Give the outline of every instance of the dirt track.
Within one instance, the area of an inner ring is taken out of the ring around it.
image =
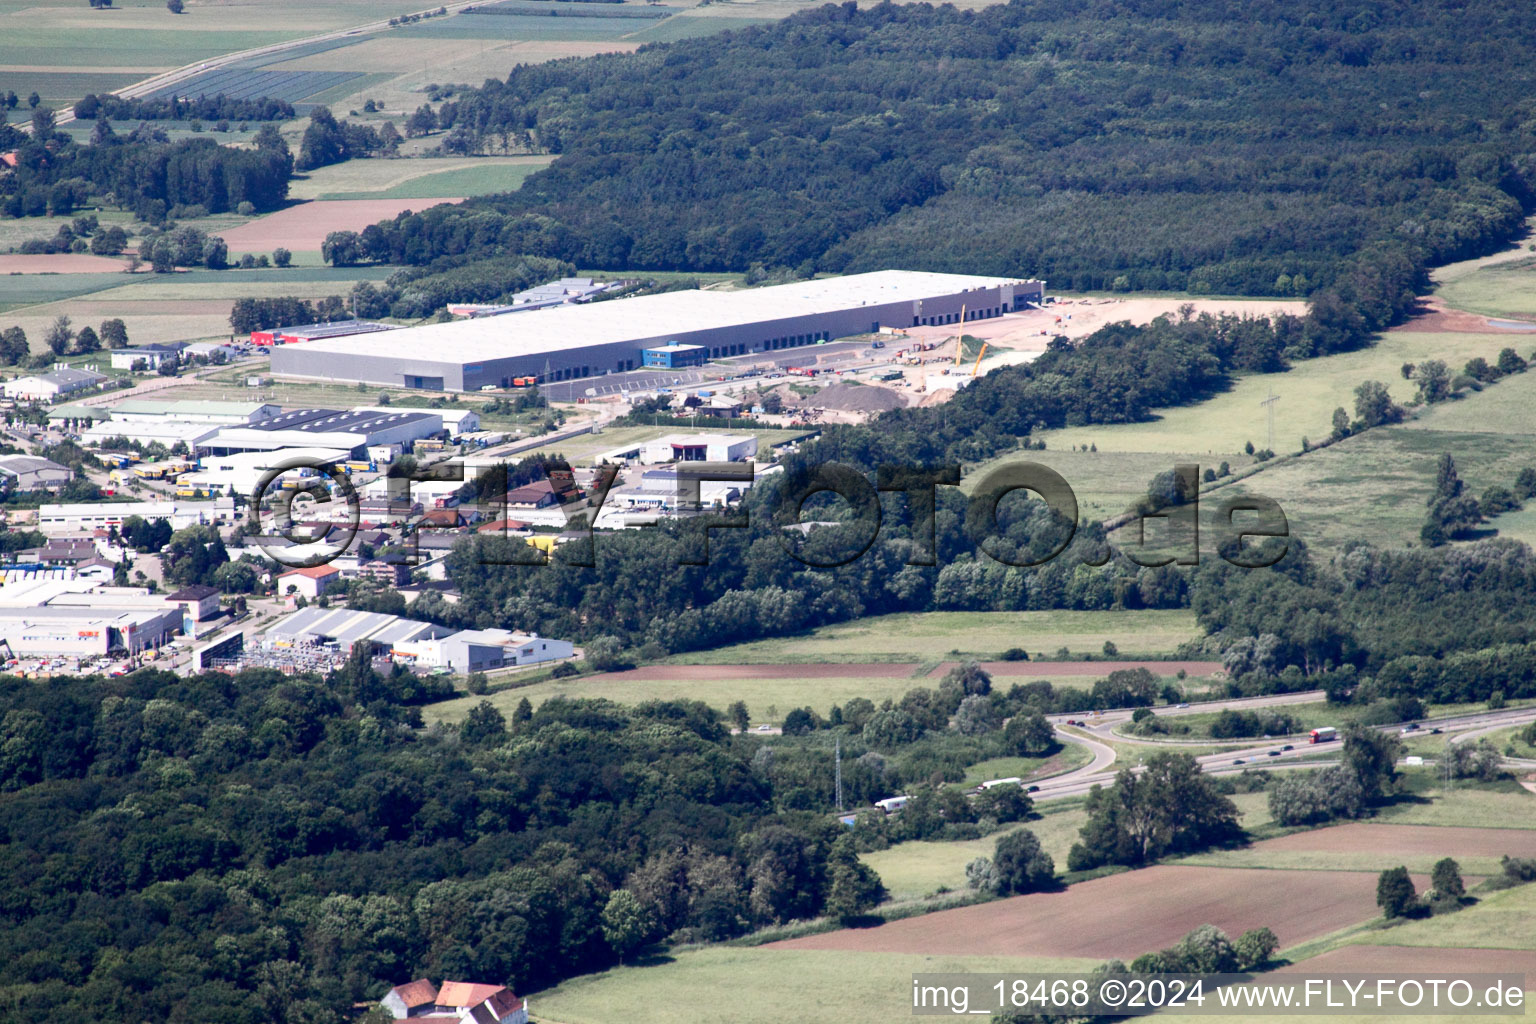
[[[870,929],[848,929],[769,944],[766,948],[848,950],[938,955],[995,955],[1130,958],[1170,945],[1199,925],[1213,924],[1233,937],[1253,927],[1268,926],[1285,947],[1378,916],[1375,900],[1376,875],[1368,872],[1252,870],[1161,865],[1073,885],[1061,893],[1033,894],[901,920]],[[1422,890],[1428,879],[1416,876],[1415,885]]]
[[[361,200],[322,200],[302,202],[221,233],[232,254],[269,251],[279,246],[296,251],[318,251],[329,232],[344,230],[360,231],[369,225],[407,210],[419,211],[443,203],[458,203],[463,199],[365,199]]]

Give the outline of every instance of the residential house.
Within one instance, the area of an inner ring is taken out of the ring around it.
[[[294,587],[297,594],[313,601],[341,580],[341,571],[333,565],[322,565],[296,569],[280,574],[277,581],[277,591],[279,595],[287,594],[289,586]]]
[[[476,1024],[528,1024],[527,1002],[504,985],[447,981],[438,990],[428,979],[420,979],[390,990],[380,1005],[396,1019],[429,1022],[467,1021]]]
[[[540,480],[515,488],[506,494],[506,507],[510,510],[535,510],[549,507],[558,503],[557,493],[548,480]]]

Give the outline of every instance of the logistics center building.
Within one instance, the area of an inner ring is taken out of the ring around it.
[[[737,291],[695,290],[540,310],[513,317],[490,317],[280,346],[272,351],[271,372],[288,377],[362,382],[399,387],[454,391],[509,386],[515,377],[534,376],[541,381],[559,381],[634,370],[654,361],[645,351],[697,345],[712,359],[770,352],[895,327],[951,324],[990,318],[1044,302],[1044,282],[925,272],[883,271]]]

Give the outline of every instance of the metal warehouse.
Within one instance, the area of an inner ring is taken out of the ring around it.
[[[521,375],[556,381],[634,370],[645,362],[644,350],[676,344],[702,346],[710,359],[780,350],[877,330],[881,326],[902,327],[956,323],[991,318],[1044,300],[1042,281],[905,271],[878,272],[730,292],[696,290],[541,310],[514,317],[491,317],[278,347],[272,353],[272,372],[289,377],[351,381],[430,390],[469,391],[488,386],[504,387]]]

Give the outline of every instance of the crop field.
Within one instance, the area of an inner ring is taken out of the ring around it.
[[[911,841],[861,855],[863,862],[875,870],[895,901],[916,900],[944,891],[964,891],[966,887],[965,865],[979,857],[992,857],[997,842],[1009,829],[975,840],[951,842]],[[1081,806],[1049,810],[1040,819],[1020,823],[1037,836],[1044,851],[1052,856],[1058,871],[1064,871],[1069,850],[1079,839],[1079,831],[1088,818]]]
[[[722,664],[889,661],[919,661],[956,656],[989,659],[1014,646],[1026,649],[1032,657],[1053,656],[1062,646],[1077,654],[1101,654],[1105,642],[1113,642],[1124,657],[1151,656],[1172,653],[1182,643],[1200,636],[1191,611],[1179,610],[979,612],[929,612],[870,617],[819,628],[799,636],[761,640],[673,658],[673,662]]]
[[[10,90],[25,98],[34,90],[40,95],[43,105],[55,109],[65,106],[86,93],[95,92],[109,92],[131,84],[154,72],[121,71],[117,72],[60,72],[40,70],[13,70],[8,67],[0,67],[0,91]],[[13,122],[22,122],[30,119],[31,111],[24,103],[7,113],[7,119]]]
[[[0,255],[0,275],[99,273],[112,273],[124,271],[126,264],[121,260],[109,257],[86,254],[63,253],[40,255]]]
[[[527,174],[547,166],[553,158],[546,156],[408,159],[370,159],[352,160],[315,169],[295,177],[290,186],[290,195],[294,200],[357,198],[435,198],[451,183],[455,188],[447,195],[464,196],[515,188]]]
[[[125,279],[121,272],[109,273],[63,274],[6,274],[0,277],[0,309],[7,310],[18,307],[70,298],[106,289],[122,283]]]
[[[1284,947],[1376,917],[1375,876],[1363,872],[1335,871],[1290,872],[1158,865],[1074,884],[1062,892],[1031,894],[890,922],[878,928],[835,931],[773,943],[767,948],[845,950],[942,955],[1025,955],[1127,959],[1172,944],[1195,927],[1210,923],[1233,936],[1262,925],[1272,929]],[[1421,875],[1415,883],[1422,888],[1427,882]]]
[[[556,988],[529,996],[529,1011],[544,1024],[676,1024],[779,1024],[786,1019],[854,1024],[886,1024],[911,1014],[911,977],[914,972],[1013,971],[1087,971],[1098,964],[1092,960],[1014,956],[968,957],[805,951],[763,947],[711,946],[683,950],[655,965],[620,968],[568,980]]]
[[[602,698],[628,704],[649,700],[695,699],[722,710],[736,699],[746,701],[754,723],[778,725],[792,708],[809,706],[826,715],[832,706],[861,695],[877,703],[886,698],[896,699],[914,687],[936,685],[936,680],[913,679],[909,666],[881,665],[882,675],[833,675],[803,670],[791,676],[773,676],[766,665],[763,677],[710,679],[677,669],[667,678],[648,678],[646,673],[618,673],[548,681],[495,693],[488,697],[466,697],[427,706],[423,714],[431,721],[458,722],[481,700],[488,700],[508,716],[522,698],[526,698],[536,707],[552,697]]]
[[[1457,786],[1453,788],[1432,787],[1417,793],[1422,800],[1396,802],[1380,809],[1375,820],[1385,823],[1407,825],[1454,826],[1498,829],[1536,828],[1536,796],[1513,783],[1499,788]]]
[[[177,96],[224,95],[233,99],[249,99],[263,97],[294,103],[359,77],[362,72],[352,71],[280,71],[231,67],[217,68],[165,87],[148,94],[147,98]]]
[[[667,19],[648,26],[626,36],[626,40],[640,43],[669,42],[711,34],[727,30],[736,30],[756,25],[770,24],[773,18],[745,18],[699,17],[687,15],[675,15]]]
[[[1529,925],[1536,916],[1536,886],[1527,885],[1484,895],[1477,905],[1450,916],[1409,922],[1393,928],[1371,933],[1368,940],[1373,944],[1392,946],[1446,946],[1482,948],[1536,950],[1536,930]]]
[[[1042,433],[1050,450],[1094,443],[1101,451],[1207,453],[1204,457],[1231,460],[1250,440],[1259,448],[1268,447],[1268,419],[1263,402],[1272,391],[1280,399],[1275,404],[1275,452],[1299,451],[1303,436],[1318,441],[1330,435],[1332,412],[1341,405],[1353,416],[1355,388],[1366,379],[1384,383],[1399,403],[1412,400],[1415,386],[1401,377],[1401,364],[1438,358],[1457,370],[1474,355],[1494,361],[1500,349],[1512,345],[1524,352],[1533,342],[1510,332],[1465,334],[1403,331],[1386,332],[1371,348],[1296,363],[1288,372],[1245,376],[1236,380],[1230,390],[1198,405],[1162,410],[1151,423],[1070,428]]]
[[[1536,857],[1536,819],[1530,828],[1478,828],[1369,823],[1359,822],[1296,833],[1256,843],[1244,849],[1209,852],[1182,858],[1177,863],[1208,866],[1294,870],[1348,870],[1378,872],[1401,864],[1416,872],[1429,872],[1435,862],[1448,855],[1456,859],[1466,875],[1489,875],[1499,873],[1501,856]],[[1536,797],[1531,798],[1531,810],[1536,813]]]
[[[1061,475],[1071,487],[1078,503],[1080,520],[1104,520],[1125,513],[1139,500],[1146,497],[1151,479],[1181,463],[1215,468],[1224,460],[1235,473],[1251,465],[1254,460],[1242,452],[1240,442],[1232,452],[1160,451],[1154,448],[1131,451],[1107,451],[1101,443],[1098,451],[1071,450],[1056,433],[1049,435],[1048,450],[1014,452],[965,469],[961,489],[970,494],[985,474],[1002,465],[1028,462],[1046,466]],[[1094,442],[1070,442],[1084,449]]]
[[[516,191],[528,176],[546,167],[552,161],[551,157],[513,157],[509,158],[487,158],[476,165],[422,174],[376,192],[353,192],[327,193],[322,198],[339,200],[375,197],[397,199],[431,199],[447,197],[466,197]]]
[[[1378,974],[1399,977],[1431,978],[1482,973],[1525,973],[1529,989],[1536,974],[1536,953],[1523,950],[1469,948],[1447,944],[1411,947],[1364,944],[1345,945],[1276,969],[1275,974]],[[1269,1024],[1277,1018],[1274,1014],[1223,1014],[1219,1017],[1178,1013],[1158,1013],[1155,1019],[1170,1024],[1195,1024],[1216,1020],[1232,1024]],[[1379,1012],[1356,1014],[1329,1013],[1329,1024],[1379,1024],[1388,1017]],[[1465,1024],[1466,1015],[1416,1013],[1397,1017],[1421,1024]],[[1478,905],[1453,915],[1416,923],[1448,926],[1483,909]],[[1366,933],[1368,942],[1379,942],[1379,932]],[[1536,992],[1526,991],[1526,1003],[1530,1003]],[[1511,890],[1489,898],[1502,897],[1521,890]]]
[[[1536,317],[1536,256],[1510,259],[1479,267],[1469,273],[1458,275],[1442,284],[1437,293],[1447,305],[1493,317],[1528,319]]]
[[[87,324],[99,329],[100,321],[114,317],[123,318],[131,343],[135,345],[167,341],[189,341],[228,336],[228,302],[219,304],[220,308],[206,312],[178,311],[164,303],[118,304],[109,307],[76,301],[28,307],[20,315],[0,314],[0,324],[20,326],[27,334],[30,349],[35,352],[44,349],[44,332],[59,314],[70,316],[76,329]],[[150,312],[136,312],[147,306]]]
[[[1289,521],[1291,533],[1311,544],[1332,547],[1363,538],[1382,546],[1416,543],[1423,522],[1426,500],[1432,491],[1437,460],[1442,453],[1451,452],[1470,493],[1479,494],[1491,484],[1512,485],[1519,470],[1536,462],[1527,437],[1414,429],[1401,426],[1375,429],[1299,458],[1286,460],[1221,490],[1222,497],[1259,493],[1279,502]]]
[[[450,39],[469,39],[601,41],[620,38],[645,26],[646,22],[635,19],[562,14],[558,16],[460,14],[446,18],[436,18],[406,26],[390,33],[404,38]]]
[[[245,252],[269,252],[278,247],[299,250],[317,251],[329,232],[344,230],[358,231],[380,220],[393,217],[404,210],[421,210],[438,203],[430,200],[418,202],[390,199],[365,199],[341,201],[318,201],[299,203],[247,223],[223,234],[232,256]],[[455,199],[439,200],[449,203]]]

